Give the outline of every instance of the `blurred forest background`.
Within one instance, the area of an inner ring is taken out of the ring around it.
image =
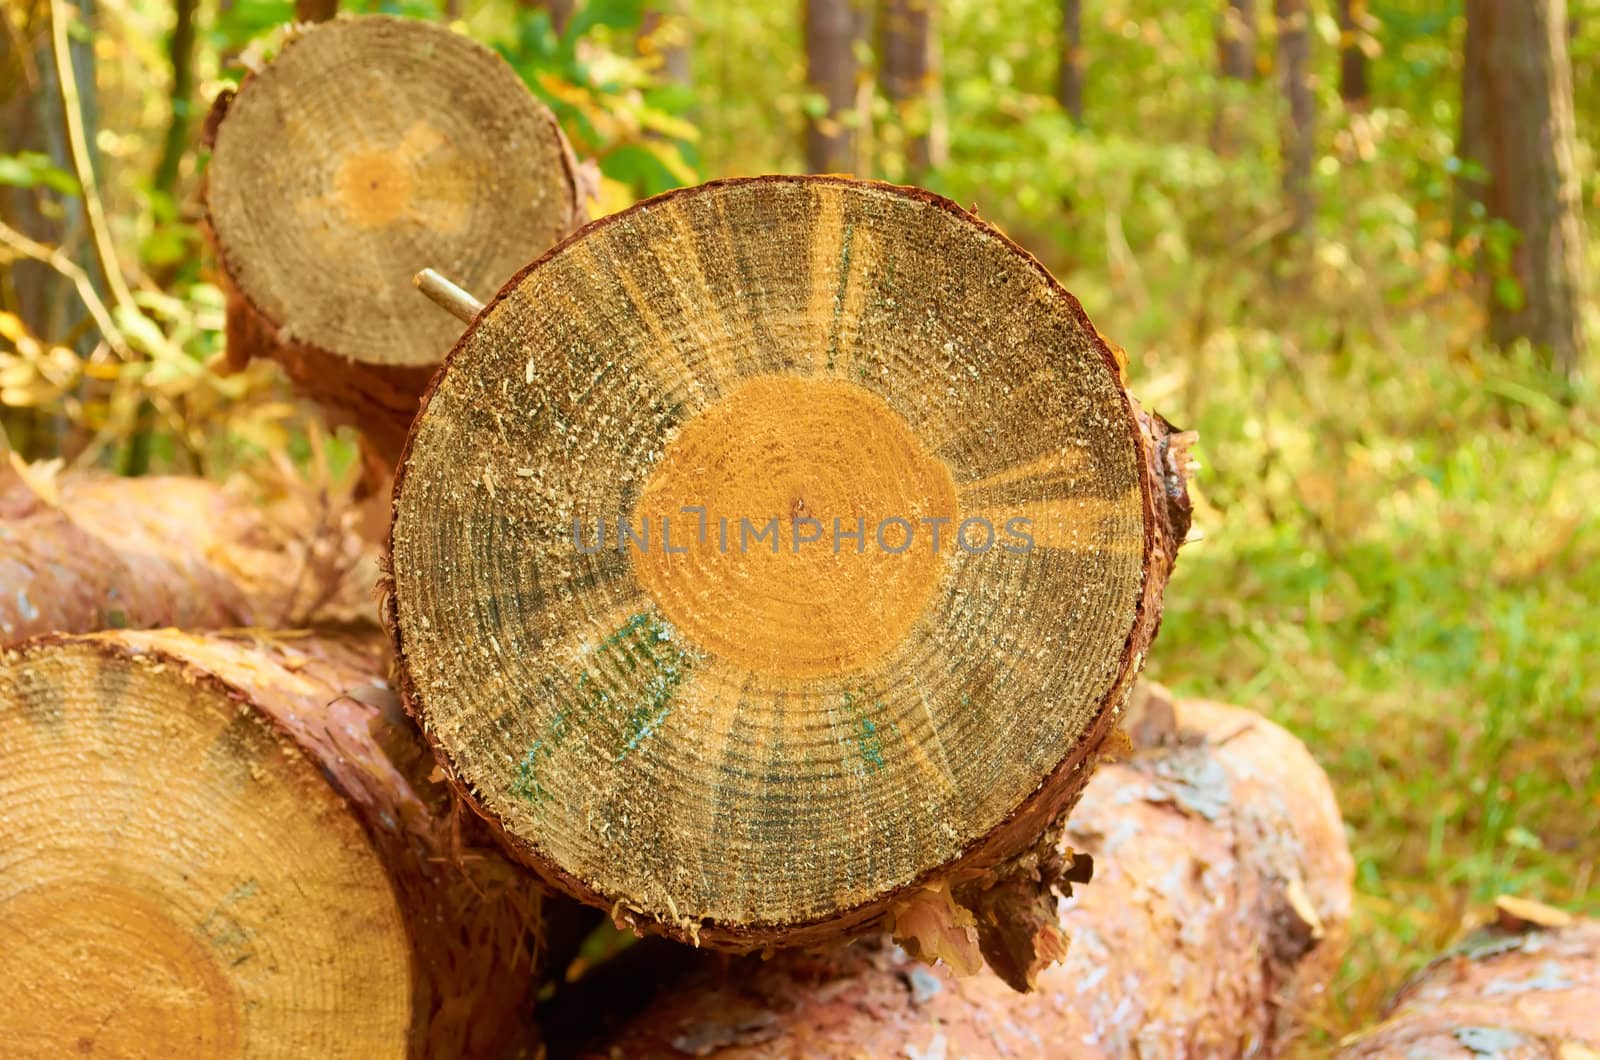
[[[605,174],[597,215],[658,191],[718,176],[794,170],[844,171],[925,185],[975,207],[1041,258],[1129,356],[1136,393],[1201,438],[1199,540],[1179,564],[1151,673],[1178,689],[1251,706],[1294,729],[1321,758],[1337,785],[1359,866],[1356,938],[1320,1029],[1335,1036],[1369,1020],[1395,984],[1502,891],[1600,913],[1600,684],[1588,679],[1600,642],[1600,438],[1590,371],[1599,332],[1595,223],[1600,212],[1600,0],[927,0],[646,3],[641,0],[347,0],[343,8],[441,20],[498,49],[558,115],[580,154]],[[224,303],[194,219],[208,101],[274,49],[295,6],[284,0],[8,0],[0,43],[0,408],[11,453],[121,471],[300,477],[333,494],[353,488],[356,446],[295,400],[266,360],[230,377],[217,372]],[[299,18],[327,17],[330,0],[300,0]]]

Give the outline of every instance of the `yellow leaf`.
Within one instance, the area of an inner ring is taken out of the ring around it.
[[[0,335],[14,343],[18,342],[27,332],[21,321],[16,315],[6,312],[0,312]]]

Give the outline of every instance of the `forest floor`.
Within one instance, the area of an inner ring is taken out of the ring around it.
[[[1323,1042],[1370,1024],[1403,979],[1483,917],[1497,894],[1514,893],[1577,911],[1600,914],[1600,730],[1600,684],[1589,678],[1600,644],[1600,431],[1590,402],[1558,405],[1538,371],[1522,361],[1452,347],[1432,312],[1393,321],[1378,348],[1353,349],[1341,324],[1327,350],[1297,349],[1272,322],[1221,329],[1200,341],[1194,369],[1151,379],[1152,404],[1201,434],[1201,539],[1181,556],[1149,673],[1178,691],[1246,705],[1287,726],[1310,745],[1336,787],[1357,864],[1357,906],[1350,950],[1317,1029]]]

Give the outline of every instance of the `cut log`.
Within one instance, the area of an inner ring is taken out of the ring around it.
[[[208,227],[229,290],[228,357],[235,366],[259,355],[276,358],[302,391],[363,431],[391,459],[397,453],[428,377],[459,334],[461,327],[417,298],[410,281],[420,269],[435,265],[473,292],[493,292],[520,267],[583,222],[586,207],[572,152],[548,109],[533,98],[509,65],[492,51],[443,27],[418,20],[371,16],[302,27],[272,63],[217,100],[208,127],[214,150],[207,177]]]
[[[93,472],[52,475],[37,467],[24,473],[0,467],[0,644],[44,632],[88,632],[101,629],[182,626],[193,629],[300,625],[314,618],[342,619],[370,610],[370,587],[376,576],[375,560],[364,548],[351,513],[312,509],[305,497],[287,497],[272,505],[204,480],[179,477],[122,478]]]
[[[409,699],[453,781],[545,878],[640,930],[735,950],[811,942],[864,929],[928,901],[987,909],[983,895],[1025,880],[1002,909],[1028,907],[1060,867],[1038,853],[1040,834],[1076,800],[1156,631],[1163,587],[1187,523],[1185,436],[1140,411],[1124,390],[1117,361],[1071,297],[1030,256],[966,211],[927,192],[835,178],[768,177],[720,182],[659,197],[591,225],[509,283],[477,319],[434,380],[396,478],[391,624]]]
[[[0,812],[6,839],[0,850],[0,1038],[11,1056],[467,1057],[491,1055],[507,1042],[524,1041],[540,921],[540,890],[485,839],[472,817],[457,817],[447,787],[427,779],[433,763],[396,701],[374,677],[384,656],[372,640],[208,636],[159,631],[39,637],[0,653]]]
[[[1095,880],[1062,903],[1059,922],[1072,941],[1062,964],[1041,973],[1035,993],[1019,997],[991,973],[961,979],[942,967],[928,968],[887,942],[867,941],[825,954],[787,953],[765,962],[749,957],[729,965],[702,955],[696,971],[675,981],[621,1033],[587,1051],[597,1057],[1008,1057],[1016,1058],[1259,1057],[1282,1053],[1306,1010],[1319,1005],[1340,957],[1352,903],[1353,865],[1330,784],[1302,745],[1279,727],[1237,708],[1187,701],[1177,707],[1178,730],[1162,745],[1098,770],[1068,824],[1063,852],[1093,855]]]
[[[1575,920],[1555,910],[1538,909],[1530,920],[1515,909],[1532,903],[1512,903],[1510,916],[1503,907],[1500,925],[1475,933],[1456,949],[1433,962],[1399,992],[1382,1024],[1343,1045],[1338,1060],[1408,1060],[1414,1056],[1442,1060],[1494,1057],[1498,1060],[1595,1060],[1600,1057],[1600,921]]]

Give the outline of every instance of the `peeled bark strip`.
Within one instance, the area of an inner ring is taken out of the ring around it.
[[[88,632],[101,629],[181,626],[192,629],[300,625],[315,617],[342,618],[370,608],[370,587],[377,571],[353,524],[354,514],[320,507],[305,497],[287,497],[269,505],[204,480],[180,477],[121,478],[97,473],[47,474],[37,467],[24,474],[0,468],[0,643],[46,632]]]
[[[492,51],[443,27],[417,20],[371,16],[305,27],[269,66],[217,101],[208,126],[214,149],[207,180],[208,223],[231,297],[227,322],[230,360],[238,365],[258,355],[278,359],[299,388],[363,431],[390,457],[397,453],[427,380],[461,328],[416,296],[411,277],[433,265],[473,292],[491,293],[523,265],[583,222],[586,209],[574,158],[551,113],[531,96],[514,71]]]
[[[1342,1060],[1399,1060],[1422,1057],[1446,1060],[1491,1056],[1501,1060],[1593,1060],[1600,1055],[1600,921],[1575,921],[1558,913],[1544,926],[1516,921],[1479,932],[1454,951],[1438,959],[1400,991],[1383,1023],[1346,1044],[1337,1056]]]
[[[1018,995],[991,973],[960,979],[944,967],[927,968],[888,943],[869,942],[825,954],[787,953],[767,961],[748,958],[728,966],[701,957],[698,972],[680,978],[623,1032],[590,1050],[593,1056],[660,1057],[1062,1057],[1083,1058],[1272,1056],[1284,1050],[1302,1012],[1317,1005],[1340,958],[1352,901],[1353,865],[1330,785],[1302,744],[1278,727],[1238,708],[1184,701],[1163,744],[1099,770],[1067,825],[1061,853],[1094,858],[1095,880],[1062,903],[1058,923],[1072,941],[1063,963],[1042,973],[1034,994]]]
[[[545,878],[636,928],[739,951],[863,931],[910,903],[971,901],[1021,875],[1039,891],[1038,836],[1076,800],[1156,631],[1162,590],[1187,522],[1185,437],[1138,410],[1121,384],[1118,364],[1076,303],[1034,260],[976,217],[927,192],[834,178],[772,177],[719,182],[665,195],[592,225],[509,283],[459,342],[427,396],[396,480],[391,623],[409,699],[456,784]]]
[[[525,1039],[540,917],[539,891],[453,812],[447,788],[426,778],[433,765],[415,731],[378,680],[383,654],[372,640],[201,636],[159,631],[38,637],[0,654],[0,816],[0,936],[6,939],[0,983],[0,1040],[16,1056],[470,1057]]]

